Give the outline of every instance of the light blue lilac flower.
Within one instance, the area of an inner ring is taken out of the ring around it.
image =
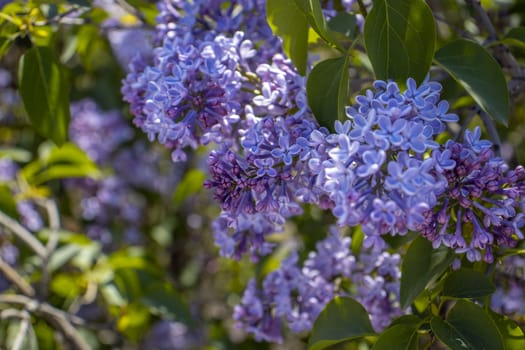
[[[366,236],[365,246],[375,246],[380,250],[384,244],[380,236],[387,234],[391,235],[404,234],[409,230],[417,229],[424,218],[423,214],[437,203],[437,196],[445,190],[447,184],[434,168],[449,168],[453,165],[449,153],[440,151],[434,139],[444,128],[444,122],[457,120],[456,116],[447,113],[445,104],[440,104],[439,97],[440,85],[427,79],[419,88],[411,78],[407,82],[408,90],[401,92],[396,83],[380,81],[374,83],[375,91],[368,90],[365,95],[356,97],[356,105],[347,108],[348,121],[335,123],[336,134],[325,135],[322,152],[310,153],[309,166],[315,177],[316,186],[325,192],[332,202],[332,210],[340,226],[352,226],[361,225]]]

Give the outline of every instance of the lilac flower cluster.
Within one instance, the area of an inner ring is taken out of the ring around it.
[[[153,64],[148,65],[143,61],[136,61],[124,83],[123,90],[125,100],[130,102],[135,124],[141,127],[148,135],[173,149],[172,157],[175,161],[187,159],[184,148],[214,143],[221,146],[210,153],[208,161],[211,177],[204,185],[213,190],[215,199],[221,204],[222,214],[213,224],[215,238],[223,255],[239,257],[249,250],[253,257],[270,252],[270,246],[265,240],[265,236],[279,230],[286,218],[303,212],[296,202],[302,195],[297,192],[311,187],[308,167],[305,162],[309,136],[318,126],[306,103],[305,79],[298,74],[291,62],[283,55],[281,42],[272,33],[266,22],[265,1],[239,0],[202,2],[164,1],[159,3],[160,11],[157,28],[157,41],[159,46],[155,48]]]
[[[521,165],[510,171],[502,159],[494,156],[490,141],[480,139],[480,129],[476,128],[473,132],[466,130],[463,144],[449,140],[445,145],[442,152],[436,152],[437,157],[446,158],[451,166],[443,169],[442,176],[447,180],[447,188],[434,210],[426,213],[426,217],[420,232],[433,243],[434,248],[444,244],[459,253],[465,253],[469,261],[483,260],[490,263],[494,262],[493,247],[509,248],[515,246],[519,240],[524,240],[522,229],[525,224],[525,170]]]
[[[349,120],[335,122],[336,133],[328,135],[317,131],[311,134],[311,148],[309,166],[313,173],[317,174],[316,186],[324,191],[332,202],[332,211],[341,226],[352,226],[361,225],[366,237],[364,244],[367,248],[373,246],[380,250],[385,246],[381,235],[403,235],[409,230],[416,230],[424,219],[424,214],[437,203],[437,196],[445,190],[447,182],[437,175],[441,169],[449,169],[454,166],[447,153],[440,153],[435,139],[436,135],[444,131],[446,122],[457,121],[457,116],[448,112],[448,102],[439,100],[441,87],[438,83],[426,80],[418,87],[413,79],[408,79],[406,91],[402,93],[396,83],[379,81],[374,82],[375,91],[368,90],[364,96],[357,96],[355,105],[346,109]],[[426,157],[430,152],[433,157]]]
[[[114,241],[115,227],[122,227],[123,240],[133,245],[140,242],[140,229],[146,207],[146,201],[140,190],[144,190],[159,194],[168,195],[173,188],[176,177],[171,164],[166,170],[168,174],[163,174],[160,168],[160,155],[140,141],[133,142],[134,132],[128,125],[122,115],[115,111],[101,111],[93,100],[82,100],[71,105],[70,139],[88,154],[107,175],[101,179],[81,178],[66,181],[66,185],[75,203],[79,203],[79,210],[82,218],[87,221],[86,232],[91,238],[99,241],[108,249]],[[153,177],[157,181],[152,182]]]
[[[265,2],[256,0],[218,1],[190,1],[167,0],[159,2],[160,13],[157,19],[157,39],[159,46],[154,49],[153,64],[149,65],[143,60],[138,59],[132,64],[122,89],[124,99],[130,103],[135,124],[148,134],[151,140],[155,139],[173,149],[172,158],[176,161],[186,160],[185,147],[193,148],[211,141],[220,142],[236,142],[231,136],[242,113],[242,106],[251,102],[259,80],[256,73],[259,63],[267,63],[280,49],[277,38],[273,37],[264,15]],[[254,44],[259,46],[255,56]],[[266,89],[260,95],[272,90]]]
[[[262,288],[258,288],[255,280],[250,281],[239,305],[235,306],[234,317],[240,327],[253,334],[256,340],[263,340],[273,342],[282,342],[283,322],[295,333],[307,332],[311,329],[316,318],[330,300],[337,295],[352,296],[362,303],[369,313],[374,327],[378,330],[384,329],[394,318],[403,314],[399,304],[400,255],[392,255],[385,252],[363,251],[356,258],[350,250],[351,238],[342,236],[334,231],[329,237],[317,243],[317,251],[310,253],[300,268],[296,252],[282,262],[281,267],[267,275],[262,283]],[[351,282],[353,288],[343,288]]]
[[[205,182],[205,187],[214,189],[214,197],[221,205],[223,212],[213,225],[216,242],[221,248],[221,254],[238,258],[249,249],[254,257],[256,253],[264,255],[269,252],[271,247],[265,240],[266,235],[277,231],[289,217],[301,214],[303,209],[297,203],[302,192],[310,186],[309,181],[311,177],[307,162],[303,158],[308,147],[306,139],[316,125],[312,120],[298,116],[278,117],[267,117],[254,124],[244,135],[241,140],[242,153],[235,153],[231,149],[223,147],[210,153],[208,162],[211,175],[211,179]]]

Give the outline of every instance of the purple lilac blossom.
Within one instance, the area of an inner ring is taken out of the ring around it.
[[[87,222],[86,235],[100,242],[108,250],[115,242],[115,234],[120,234],[123,241],[129,244],[139,244],[141,239],[140,229],[146,209],[146,200],[142,191],[146,191],[163,196],[169,196],[175,186],[176,174],[172,163],[165,164],[161,163],[161,153],[151,147],[146,147],[142,140],[134,140],[134,132],[121,114],[116,111],[102,111],[92,100],[82,100],[71,105],[72,119],[70,125],[70,138],[93,159],[106,175],[101,179],[84,178],[67,180],[66,185],[73,200],[78,206],[79,215]]]
[[[481,131],[477,127],[474,131],[466,130],[463,143],[449,140],[440,151],[434,152],[432,156],[438,165],[437,172],[447,182],[447,187],[434,209],[425,213],[425,219],[420,228],[422,235],[433,242],[434,249],[442,245],[453,249],[458,253],[466,253],[468,261],[478,261],[483,260],[489,263],[494,261],[493,249],[515,247],[518,242],[524,239],[522,230],[525,225],[524,205],[525,201],[525,170],[521,165],[511,171],[501,158],[495,157],[489,141],[480,139]]]
[[[173,150],[172,157],[174,161],[186,160],[186,147],[194,148],[211,141],[220,142],[235,142],[236,138],[231,136],[237,129],[243,105],[251,102],[253,95],[242,90],[260,90],[259,96],[271,90],[260,86],[256,71],[259,64],[269,62],[274,55],[282,51],[277,38],[273,36],[264,16],[265,2],[253,0],[235,1],[166,1],[159,2],[160,13],[157,19],[157,45],[151,65],[139,59],[133,62],[122,89],[125,100],[130,103],[131,112],[135,115],[134,121],[152,140],[156,139]],[[256,56],[254,46],[259,45]]]
[[[182,323],[171,321],[160,321],[154,324],[145,339],[143,345],[143,349],[170,350],[175,349],[179,350],[190,349],[194,349],[199,343],[188,327]]]
[[[265,1],[164,1],[159,3],[160,13],[157,19],[157,43],[152,64],[137,60],[131,66],[131,72],[124,82],[123,93],[135,117],[134,121],[152,140],[156,139],[171,148],[173,161],[185,160],[187,147],[193,148],[212,142],[221,146],[210,153],[208,162],[212,178],[204,185],[213,190],[215,199],[221,204],[222,214],[213,225],[215,238],[223,255],[239,257],[249,250],[253,257],[270,252],[270,246],[265,240],[266,235],[280,230],[284,220],[303,211],[296,201],[301,197],[312,196],[309,170],[303,158],[309,147],[307,138],[318,126],[306,103],[305,78],[299,75],[289,59],[284,56],[280,39],[272,35],[265,16]]]
[[[364,243],[365,247],[373,246],[380,251],[384,246],[382,235],[404,235],[409,230],[416,230],[424,219],[423,214],[437,204],[437,196],[445,190],[446,182],[434,173],[438,163],[434,157],[426,157],[427,153],[435,152],[439,148],[434,138],[445,129],[445,122],[457,121],[457,116],[447,112],[449,103],[439,100],[440,85],[427,79],[418,87],[413,79],[407,79],[407,91],[401,92],[396,83],[380,81],[374,83],[375,91],[368,90],[365,95],[356,97],[356,105],[347,108],[348,121],[335,121],[335,134],[320,135],[317,130],[310,138],[318,145],[309,155],[309,167],[316,176],[316,186],[324,191],[332,203],[332,211],[341,227],[361,225],[366,237]]]
[[[523,287],[525,284],[525,257],[521,256],[511,256],[503,259],[501,264],[496,265],[495,279],[497,288],[495,293],[491,296],[491,307],[497,312],[508,316],[512,318],[522,319],[525,315],[525,291]]]
[[[368,311],[375,330],[380,331],[390,324],[393,318],[404,314],[399,305],[400,255],[366,250],[355,257],[350,249],[351,238],[342,236],[337,232],[333,232],[330,236],[317,243],[316,251],[310,253],[300,268],[297,253],[293,253],[283,261],[281,267],[267,275],[262,282],[262,288],[258,287],[255,280],[250,281],[239,304],[234,308],[234,317],[239,327],[252,334],[259,341],[282,342],[282,329],[284,324],[295,333],[307,332],[311,330],[314,321],[329,301],[336,295],[350,296],[356,298]],[[343,288],[345,281],[351,283],[354,288],[347,290]]]

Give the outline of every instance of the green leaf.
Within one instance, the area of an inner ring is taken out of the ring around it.
[[[344,51],[336,37],[335,33],[331,31],[326,22],[322,8],[319,0],[295,0],[299,5],[299,6],[305,13],[307,18],[310,25],[319,36],[328,44],[337,47],[340,51]]]
[[[5,157],[10,159],[16,162],[27,162],[31,160],[32,156],[31,152],[21,148],[7,147],[0,147],[0,159]]]
[[[5,55],[11,46],[12,42],[12,41],[7,38],[3,37],[0,37],[0,59]]]
[[[157,281],[146,287],[144,294],[141,300],[143,304],[149,307],[150,311],[156,314],[161,315],[163,319],[178,320],[187,323],[191,321],[190,312],[178,293],[168,284],[163,282]]]
[[[22,322],[15,318],[9,320],[5,342],[6,342],[7,349],[13,349],[14,342],[18,337],[22,323]],[[29,325],[26,330],[25,334],[22,339],[21,346],[20,348],[26,350],[38,350],[39,348],[37,341],[36,335],[32,326],[31,322],[29,322]]]
[[[335,297],[325,308],[316,320],[313,326],[308,345],[308,350],[320,350],[341,342],[375,334],[370,322],[367,311],[358,302],[353,299],[345,297]]]
[[[494,312],[490,311],[489,314],[496,325],[499,331],[502,336],[505,350],[521,350],[525,349],[525,334],[523,329],[514,321],[510,319],[506,316],[498,314]]]
[[[494,58],[482,47],[476,43],[465,39],[458,39],[440,48],[435,54],[435,60],[449,72],[467,91],[481,108],[490,116],[495,120],[507,126],[509,115],[509,99],[507,85],[501,68]]]
[[[497,327],[490,317],[483,309],[471,302],[463,300],[459,300],[450,311],[446,320],[436,317],[432,318],[430,323],[433,332],[435,333],[439,340],[453,350],[505,350],[502,339]]]
[[[349,73],[348,68],[350,54],[342,57],[329,59],[320,62],[313,68],[307,79],[307,97],[309,105],[313,112],[319,124],[333,130],[334,121],[338,119],[341,120],[346,120],[345,108],[348,103],[349,95]]]
[[[52,280],[50,286],[51,291],[55,294],[64,298],[71,298],[78,297],[81,292],[81,288],[78,280],[78,276],[69,274],[62,273],[56,275]]]
[[[67,140],[68,128],[70,117],[69,94],[70,87],[69,85],[68,70],[59,63],[50,48],[44,47],[34,47],[30,49],[21,57],[19,67],[19,90],[22,100],[24,106],[31,123],[37,132],[43,136],[49,138],[58,145],[62,145]]]
[[[503,39],[504,41],[509,43],[510,44],[524,48],[525,48],[525,27],[515,27],[517,28],[512,28],[505,36]]]
[[[69,244],[56,249],[51,256],[48,266],[49,271],[52,272],[58,269],[63,266],[69,261],[75,257],[83,248],[82,246],[75,244]]]
[[[451,273],[444,281],[443,295],[458,298],[476,298],[492,294],[495,290],[495,286],[493,284],[484,274],[478,271],[466,268],[462,268]]]
[[[301,75],[305,75],[307,66],[308,27],[308,21],[303,13],[297,5],[295,0],[268,0],[266,6],[268,23],[272,29],[273,33],[281,38],[283,42],[283,47],[285,52],[292,61]]]
[[[89,158],[85,152],[75,145],[71,143],[66,143],[59,147],[55,147],[47,148],[45,144],[41,147],[42,153],[39,159],[27,164],[22,170],[22,175],[30,185],[38,185],[51,180],[78,177],[96,177],[100,176],[100,171],[95,163]]]
[[[435,22],[431,10],[423,0],[378,0],[373,2],[373,8],[365,19],[364,36],[365,45],[377,79],[391,79],[403,81],[410,77],[419,82],[424,79],[430,67],[434,50],[436,34]]]
[[[445,248],[433,249],[432,245],[429,241],[422,237],[417,237],[411,244],[407,251],[402,264],[402,270],[400,290],[400,300],[402,309],[408,307],[412,302],[426,287],[440,276],[450,265],[456,256],[449,249]]]
[[[340,33],[344,35],[344,36],[348,38],[353,39],[359,34],[359,28],[357,22],[356,16],[345,12],[340,12],[328,22],[328,28],[334,32]]]
[[[7,185],[0,184],[0,210],[7,215],[13,218],[18,219],[19,215],[17,209],[16,202],[12,193],[10,189]]]
[[[418,325],[408,324],[397,324],[386,329],[379,337],[377,341],[372,348],[372,350],[389,350],[393,349],[400,350],[418,350],[418,336],[417,332],[418,328]]]
[[[190,169],[185,175],[177,187],[174,194],[173,199],[176,205],[178,206],[182,205],[187,198],[197,193],[202,190],[203,183],[206,178],[206,174],[202,170],[196,169]]]

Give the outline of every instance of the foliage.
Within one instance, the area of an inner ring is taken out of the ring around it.
[[[525,170],[522,165],[525,160],[525,10],[519,1],[327,0],[194,0],[64,1],[0,1],[0,349],[111,349],[116,348],[179,349],[274,349],[279,342],[287,349],[525,349]]]

